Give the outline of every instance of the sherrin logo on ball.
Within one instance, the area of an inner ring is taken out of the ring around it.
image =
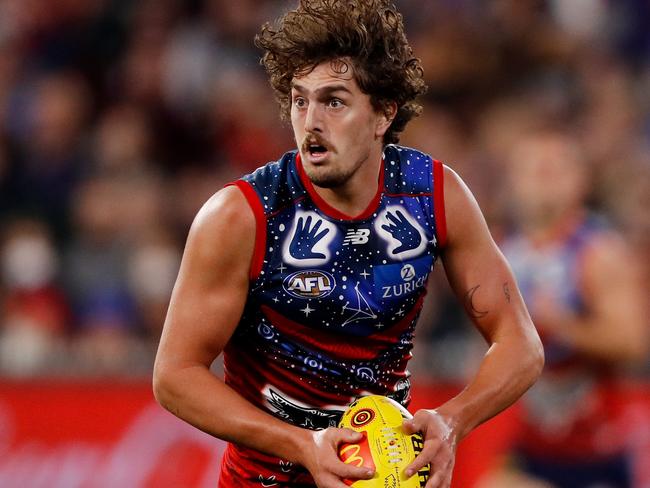
[[[387,397],[378,395],[369,395],[361,398],[352,403],[344,413],[339,424],[339,428],[349,428],[363,434],[362,440],[357,443],[344,443],[339,448],[339,457],[346,463],[375,469],[374,478],[367,480],[346,480],[345,483],[355,488],[424,488],[430,474],[429,464],[408,479],[404,471],[423,449],[423,437],[419,434],[407,435],[402,428],[402,421],[413,417],[402,405]]]

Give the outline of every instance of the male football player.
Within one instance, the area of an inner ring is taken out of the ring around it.
[[[454,172],[424,153],[395,144],[408,121],[421,109],[415,100],[425,89],[420,65],[406,40],[401,16],[387,0],[303,0],[274,25],[266,24],[255,41],[264,51],[263,61],[284,115],[291,121],[297,148],[215,194],[199,212],[191,229],[155,363],[154,388],[159,403],[197,428],[230,442],[222,463],[220,487],[290,486],[295,487],[345,488],[344,479],[369,479],[373,471],[341,462],[336,453],[340,443],[360,440],[353,431],[335,428],[343,410],[355,398],[369,393],[387,395],[406,405],[410,397],[409,361],[415,326],[423,300],[427,278],[439,258],[451,284],[490,347],[474,378],[459,395],[437,408],[418,410],[405,428],[425,435],[425,448],[405,472],[409,477],[429,462],[433,471],[426,487],[449,487],[457,443],[475,427],[504,409],[530,387],[541,371],[543,360],[541,344],[505,260],[494,243],[473,195]],[[210,364],[224,353],[225,381],[210,373]]]

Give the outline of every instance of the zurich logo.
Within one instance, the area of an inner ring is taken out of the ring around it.
[[[324,271],[316,270],[307,270],[305,271],[300,271],[290,274],[283,282],[283,287],[286,292],[295,297],[305,299],[325,297],[333,291],[336,285],[334,277],[330,274]]]
[[[414,267],[410,264],[406,264],[401,268],[400,273],[402,279],[407,282],[412,280],[416,276],[416,272]]]

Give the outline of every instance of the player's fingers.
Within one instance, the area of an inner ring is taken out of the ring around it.
[[[363,434],[348,428],[344,428],[335,430],[336,436],[335,440],[337,444],[342,443],[351,443],[360,442],[363,438]]]
[[[417,432],[427,432],[428,423],[430,419],[430,415],[421,410],[416,412],[414,416],[410,419],[404,420],[403,425],[410,429],[409,434],[413,434]]]
[[[314,477],[314,481],[319,488],[349,488],[349,486],[345,484],[345,481],[339,478],[331,472],[326,472],[328,473],[323,473],[316,477]]]
[[[427,482],[425,486],[425,488],[442,488],[446,485],[443,484],[444,478],[444,474],[440,472],[434,472]]]
[[[423,449],[422,450],[405,470],[406,475],[410,477],[428,464],[431,464],[432,472],[434,467],[436,456],[440,448],[442,442],[438,439],[431,439],[426,441]]]
[[[454,464],[452,459],[448,459],[442,463],[433,461],[431,464],[431,472],[432,474],[428,481],[432,483],[431,488],[450,488],[451,484],[451,479],[453,472]],[[425,488],[430,488],[428,482]]]
[[[404,420],[402,426],[405,433],[409,435],[415,434],[418,430],[412,418],[407,420]]]
[[[331,482],[333,483],[329,485],[325,488],[349,488],[349,486],[342,481],[341,481],[337,479]]]
[[[330,469],[334,474],[342,479],[354,480],[365,479],[370,479],[374,476],[375,470],[366,466],[358,466],[341,462],[339,462]]]
[[[341,479],[335,476],[332,476],[325,479],[327,480],[322,482],[322,483],[317,484],[319,488],[322,486],[325,488],[349,488],[349,485],[348,485]]]
[[[409,464],[405,470],[406,477],[410,477],[414,475],[421,469],[428,464],[430,464],[430,458],[424,450]]]

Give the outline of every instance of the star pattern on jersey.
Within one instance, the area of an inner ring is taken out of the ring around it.
[[[342,327],[354,322],[363,320],[378,319],[377,315],[359,289],[359,283],[358,281],[354,288],[357,302],[356,307],[349,307],[350,303],[348,300],[343,307],[342,312],[343,314],[347,311],[353,311],[352,315],[343,322]]]
[[[267,235],[260,278],[254,283],[246,319],[238,336],[238,346],[259,361],[262,379],[282,383],[284,378],[264,368],[268,361],[279,365],[291,380],[314,389],[323,388],[337,395],[357,394],[364,390],[392,391],[404,373],[411,349],[418,301],[423,292],[423,283],[438,254],[435,244],[435,219],[430,159],[413,151],[389,145],[385,155],[384,191],[364,221],[352,221],[329,214],[315,202],[302,183],[291,155],[256,172],[248,180],[263,200]],[[348,336],[363,343],[373,354],[362,360],[338,357],[337,350],[318,335],[320,331],[340,335],[342,344]],[[286,279],[300,278],[303,292],[297,296],[289,292]],[[306,427],[319,427],[315,417],[299,418],[297,424]],[[416,271],[402,277],[400,270],[410,263]],[[277,483],[268,472],[264,482]],[[298,337],[295,333],[297,328],[305,334]],[[278,474],[285,471],[276,465]],[[254,382],[252,387],[263,388]]]

